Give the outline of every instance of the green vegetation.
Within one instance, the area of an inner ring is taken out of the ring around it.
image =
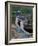
[[[11,6],[11,13],[13,16],[17,14],[16,13],[18,10],[22,12],[20,13],[25,15],[26,14],[32,14],[32,8],[31,7],[27,7],[23,6],[25,7],[21,6]]]

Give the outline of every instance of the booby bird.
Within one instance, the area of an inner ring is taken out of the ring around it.
[[[26,29],[24,23],[26,22],[24,21],[28,19],[24,17],[26,16],[23,16],[18,13],[16,16],[16,22],[15,22],[17,27],[23,29],[21,30],[29,35],[31,35],[31,33],[27,30]],[[27,25],[27,22],[26,23]]]

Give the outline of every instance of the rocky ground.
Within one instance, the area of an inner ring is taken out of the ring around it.
[[[31,35],[27,35],[26,32],[24,32],[22,30],[20,30],[20,28],[19,29],[18,28],[16,29],[16,26],[14,25],[11,26],[11,35],[10,35],[11,38],[28,38],[31,37]],[[18,29],[18,30],[17,29]]]

